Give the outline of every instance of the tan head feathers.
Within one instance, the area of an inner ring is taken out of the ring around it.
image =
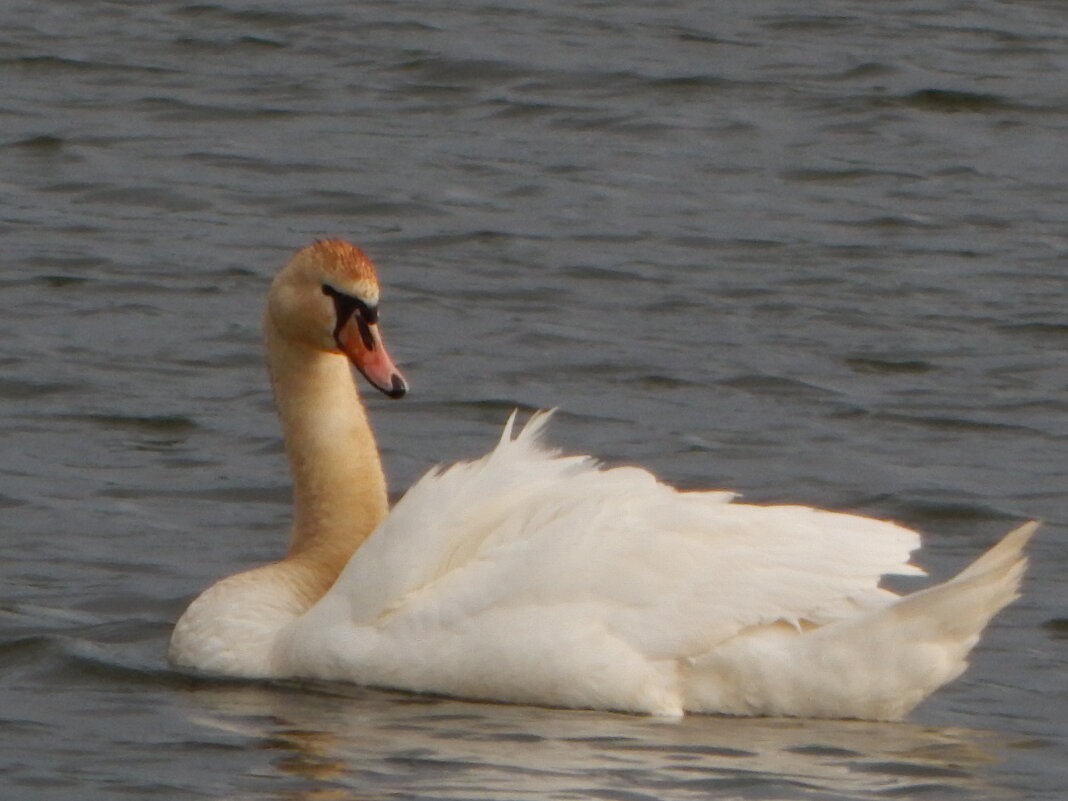
[[[379,288],[376,270],[371,260],[362,249],[342,239],[331,238],[316,241],[302,250],[297,256],[303,256],[320,270],[324,278],[332,283],[337,290],[356,294],[368,301],[376,301],[379,294]]]

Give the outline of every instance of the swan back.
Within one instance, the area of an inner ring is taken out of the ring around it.
[[[906,559],[919,542],[915,533],[891,523],[802,507],[735,504],[727,492],[680,492],[635,467],[606,468],[585,456],[563,456],[540,442],[549,415],[538,415],[514,438],[509,424],[495,449],[481,459],[430,472],[418,481],[362,546],[323,599],[286,629],[277,656],[296,673],[473,696],[673,713],[682,709],[677,667],[746,632],[765,626],[787,626],[795,633],[890,604],[897,597],[877,586],[884,573],[920,574]],[[509,670],[488,676],[484,665],[491,655]],[[602,677],[594,690],[588,685],[593,672]],[[535,693],[536,675],[548,683]]]

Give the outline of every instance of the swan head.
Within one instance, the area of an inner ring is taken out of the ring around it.
[[[374,265],[361,248],[339,239],[327,239],[318,241],[298,251],[274,279],[268,298],[267,316],[276,330],[287,338],[323,351],[344,355],[373,386],[392,398],[402,398],[407,392],[407,383],[385,349],[378,327],[379,286]]]

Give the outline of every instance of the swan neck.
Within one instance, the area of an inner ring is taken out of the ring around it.
[[[268,359],[275,400],[283,431],[294,487],[294,514],[291,545],[286,560],[300,561],[313,568],[323,593],[333,582],[352,554],[388,512],[386,484],[375,440],[346,357],[289,339],[273,325],[268,314],[266,329]]]

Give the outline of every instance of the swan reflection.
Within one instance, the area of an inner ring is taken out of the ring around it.
[[[692,716],[673,721],[617,714],[476,703],[366,689],[290,683],[247,685],[208,685],[187,693],[188,714],[199,724],[232,734],[264,750],[264,774],[287,780],[284,798],[379,798],[398,794],[440,798],[560,797],[676,800],[725,793],[735,798],[943,797],[990,799],[998,796],[985,780],[985,766],[995,760],[990,734],[965,728],[854,721]]]

